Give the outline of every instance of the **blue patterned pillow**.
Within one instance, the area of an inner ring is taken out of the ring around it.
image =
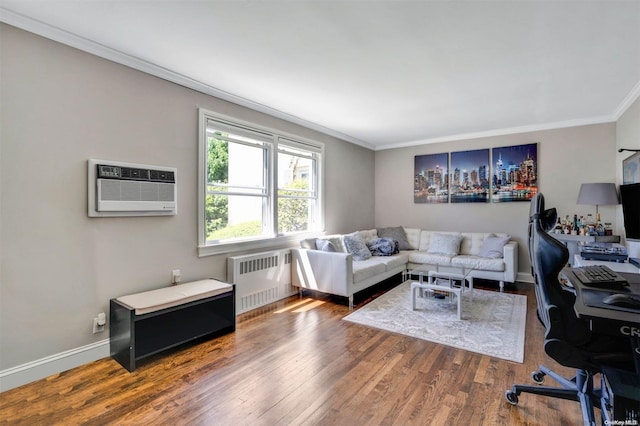
[[[372,255],[364,241],[361,236],[356,233],[352,234],[344,235],[343,240],[346,251],[352,255],[354,261],[358,261],[370,259]]]
[[[399,242],[390,238],[377,238],[373,240],[367,246],[373,256],[390,256],[399,253]]]

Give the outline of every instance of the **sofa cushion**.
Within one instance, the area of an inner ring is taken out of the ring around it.
[[[480,270],[502,272],[505,270],[505,265],[503,259],[495,259],[471,255],[459,255],[452,258],[451,265],[457,266],[470,267],[474,269]]]
[[[504,254],[504,247],[510,240],[510,236],[496,236],[492,234],[492,235],[487,236],[478,254],[478,256],[497,259],[498,258],[503,258]]]
[[[307,238],[300,241],[300,247],[303,249],[308,249],[313,250],[317,249],[316,246],[316,238]]]
[[[485,239],[489,234],[487,233],[464,233],[460,234],[464,237],[460,247],[459,254],[468,255],[478,255],[479,252]]]
[[[366,245],[370,251],[373,256],[390,256],[399,253],[398,243],[396,240],[389,238],[376,238]]]
[[[409,256],[406,251],[405,253],[393,255],[394,256],[375,256],[366,261],[369,262],[381,264],[385,265],[385,270],[388,271],[403,265],[406,265],[409,260]]]
[[[458,234],[449,234],[435,233],[431,236],[428,251],[429,254],[434,254],[457,255],[460,250],[460,245],[463,239],[462,235]]]
[[[356,233],[362,238],[365,243],[365,244],[369,244],[372,241],[378,237],[377,229],[371,229],[369,230],[365,230],[357,231]]]
[[[370,258],[372,255],[368,248],[363,239],[357,231],[355,233],[344,235],[343,240],[345,247],[346,251],[352,255],[354,261],[362,261]]]
[[[335,248],[336,252],[346,252],[343,245],[342,240],[342,235],[331,235],[329,236],[324,236],[320,238],[309,238],[301,240],[300,246],[304,249],[317,250],[322,250],[318,246],[317,239],[324,240],[331,242]]]
[[[335,246],[330,240],[324,239],[316,239],[316,241],[315,245],[317,250],[319,250],[329,252],[335,252],[337,251]]]
[[[343,238],[341,235],[338,235],[327,238],[335,247],[337,252],[347,253],[343,243]]]
[[[353,282],[356,283],[362,281],[366,279],[385,272],[386,268],[385,264],[376,260],[381,258],[379,258],[372,258],[357,262],[353,262]]]
[[[421,229],[417,228],[404,228],[410,247],[414,250],[419,249],[420,243],[420,241]]]
[[[409,254],[409,260],[411,263],[415,263],[437,265],[450,265],[453,257],[452,255],[434,254],[422,251],[417,251]]]
[[[409,250],[414,248],[409,242],[405,231],[403,227],[399,226],[400,227],[392,227],[382,228],[378,229],[378,237],[383,238],[389,238],[397,241],[399,250]]]
[[[418,250],[423,251],[428,251],[430,246],[431,240],[432,237],[437,234],[448,235],[461,235],[460,232],[441,232],[425,230],[420,230],[420,237],[418,246]]]

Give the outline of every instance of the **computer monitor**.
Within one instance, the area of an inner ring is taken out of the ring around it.
[[[620,193],[624,219],[624,227],[627,240],[636,241],[640,241],[640,183],[620,185]]]

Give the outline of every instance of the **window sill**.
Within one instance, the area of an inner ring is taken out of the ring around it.
[[[322,234],[322,232],[306,232],[293,235],[282,236],[270,238],[260,239],[229,243],[223,243],[212,245],[198,246],[198,256],[203,257],[244,251],[263,250],[282,248],[295,243],[299,244],[300,240],[317,236]]]

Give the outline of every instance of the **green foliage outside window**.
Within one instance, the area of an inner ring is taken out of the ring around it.
[[[278,198],[278,228],[281,233],[289,232],[304,231],[308,229],[309,207],[309,200],[302,198]],[[285,189],[279,191],[279,196],[300,196],[300,192],[295,190],[306,190],[309,186],[307,180],[297,179],[287,185]],[[292,189],[289,191],[286,189]]]
[[[210,137],[208,143],[207,182],[228,183],[228,142],[226,141]],[[206,199],[205,216],[206,230],[208,239],[213,238],[211,234],[218,230],[224,229],[228,223],[228,200],[226,196],[214,195],[207,195]]]

